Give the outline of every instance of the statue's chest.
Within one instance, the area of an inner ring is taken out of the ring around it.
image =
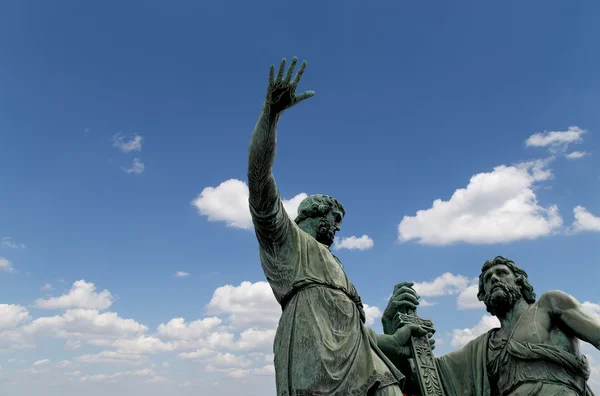
[[[517,327],[513,334],[514,339],[519,342],[536,343],[546,343],[550,341],[551,335],[551,321],[547,312],[534,306],[522,315],[524,315],[516,325]]]

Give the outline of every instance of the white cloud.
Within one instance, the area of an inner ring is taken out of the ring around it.
[[[56,309],[79,308],[104,310],[110,307],[114,301],[112,294],[106,289],[99,293],[96,292],[96,288],[94,284],[83,280],[75,281],[69,292],[58,297],[51,297],[47,299],[37,299],[34,305],[38,308],[47,309]]]
[[[374,321],[382,317],[382,313],[381,311],[378,307],[372,306],[367,305],[369,304],[364,304],[363,308],[365,313],[366,319],[365,325],[367,326],[371,326],[376,322]]]
[[[347,237],[340,239],[336,237],[333,247],[334,250],[346,249],[353,250],[366,250],[372,248],[374,245],[374,241],[370,237],[365,234],[360,237],[353,236]]]
[[[121,134],[122,133],[118,133],[113,136],[113,147],[114,147],[124,152],[138,151],[142,151],[142,145],[143,139],[140,135],[136,135],[127,141],[125,139]]]
[[[485,308],[485,304],[481,301],[478,300],[477,296],[479,289],[478,279],[476,279],[475,282],[466,288],[458,295],[457,300],[457,305],[458,309],[462,310],[469,309],[476,309]]]
[[[588,155],[588,153],[586,152],[579,151],[575,151],[566,155],[566,158],[569,159],[578,159],[583,158],[583,157]]]
[[[600,304],[594,303],[588,301],[584,301],[586,302],[582,303],[583,308],[593,315],[597,317],[600,321]]]
[[[176,271],[174,275],[176,277],[186,277],[190,275],[188,272],[178,271]]]
[[[174,340],[174,339],[183,340],[194,340],[202,338],[215,331],[218,330],[223,321],[219,318],[215,317],[210,317],[198,320],[186,324],[184,318],[173,318],[165,324],[160,324],[157,329],[158,337]]]
[[[33,363],[33,366],[37,366],[35,367],[42,365],[48,364],[51,361],[48,359],[42,359],[44,360],[39,360]]]
[[[53,335],[60,338],[80,340],[82,339],[92,343],[101,344],[103,340],[114,338],[120,338],[136,336],[142,334],[148,330],[148,328],[132,319],[125,319],[118,316],[117,313],[111,312],[100,313],[98,310],[75,309],[70,309],[63,314],[50,317],[41,317],[36,319],[22,327],[22,333],[28,336],[43,335]]]
[[[0,257],[0,271],[10,272],[14,272],[14,268],[11,262],[8,260],[2,257]]]
[[[19,305],[9,304],[0,304],[0,332],[3,330],[11,330],[17,328],[17,326],[31,319],[28,311],[26,308]]]
[[[248,351],[266,350],[271,350],[272,348],[276,331],[275,329],[255,329],[251,328],[242,332],[236,345],[237,349]]]
[[[133,371],[127,371],[114,373],[109,375],[105,374],[86,375],[80,378],[81,381],[92,381],[97,382],[111,380],[116,378],[125,376],[132,377],[155,377],[155,372],[147,367],[146,369],[144,369]]]
[[[228,285],[217,288],[214,293],[208,305],[208,310],[209,314],[222,315],[228,315],[228,318],[234,328],[240,329],[247,328],[275,328],[281,315],[281,309],[274,296],[271,288],[267,282],[261,282],[251,283],[246,281],[237,286]]]
[[[166,361],[165,361],[161,363],[161,365],[163,368],[167,368],[169,367],[169,363]]]
[[[426,299],[420,299],[419,302],[419,307],[426,307],[438,305],[436,304],[438,303],[434,301],[430,301]]]
[[[43,291],[53,290],[52,285],[50,284],[45,284],[39,289]]]
[[[247,184],[240,180],[232,179],[222,182],[218,187],[207,187],[192,201],[192,205],[197,209],[200,215],[207,216],[209,221],[221,221],[226,222],[227,226],[235,228],[248,229],[252,229],[252,222],[248,204],[249,192]],[[302,200],[307,197],[307,194],[301,193],[288,200],[282,200],[287,213],[293,220],[297,215],[297,209]]]
[[[573,211],[575,219],[571,226],[569,231],[574,233],[587,231],[600,232],[600,217],[596,216],[591,213],[585,208],[581,206],[576,206]]]
[[[514,241],[524,239],[533,239],[550,234],[562,226],[562,220],[556,206],[543,207],[539,205],[533,189],[536,183],[552,178],[551,172],[545,168],[549,160],[521,163],[514,166],[500,165],[491,172],[474,175],[466,188],[456,190],[449,201],[435,200],[431,208],[418,211],[415,216],[405,216],[398,226],[399,240],[403,242],[415,240],[422,244],[433,245],[446,245],[454,243],[490,244]]]
[[[144,172],[145,168],[145,164],[138,158],[134,158],[131,167],[128,168],[124,167],[121,168],[123,171],[129,174],[134,174],[138,175]]]
[[[145,356],[138,354],[125,353],[113,351],[103,351],[97,354],[87,354],[76,357],[74,359],[77,363],[92,364],[112,364],[135,365],[143,364],[147,359]]]
[[[571,143],[579,143],[583,140],[581,137],[586,131],[576,126],[570,126],[567,131],[557,131],[543,132],[532,134],[525,142],[526,147],[548,147],[551,152],[555,153],[564,151]]]
[[[4,237],[0,242],[0,246],[15,249],[23,249],[27,246],[26,245],[22,243],[16,243],[12,241],[12,238],[8,237]]]
[[[459,293],[467,286],[470,280],[466,277],[461,275],[457,275],[447,272],[436,278],[430,282],[414,282],[413,288],[420,297],[437,297],[447,295],[451,295]]]
[[[492,329],[500,326],[499,320],[495,317],[490,315],[484,315],[479,322],[473,328],[457,329],[453,330],[452,335],[451,345],[456,348],[464,347],[470,341]]]
[[[179,359],[188,359],[192,360],[199,359],[203,359],[214,356],[217,353],[214,350],[206,348],[202,348],[192,352],[183,352],[178,354]]]

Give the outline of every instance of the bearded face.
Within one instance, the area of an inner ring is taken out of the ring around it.
[[[317,219],[316,240],[321,243],[329,247],[333,244],[335,237],[335,233],[340,230],[340,226],[342,219],[342,213],[336,210],[331,210],[324,216]]]
[[[489,313],[496,316],[509,312],[522,297],[521,288],[516,283],[516,278],[512,271],[505,265],[501,264],[492,267],[486,271],[484,278],[484,286],[485,292],[483,300]]]
[[[486,294],[484,301],[487,311],[494,316],[508,312],[513,308],[517,301],[518,301],[523,297],[519,286],[503,283],[496,283],[492,290]]]

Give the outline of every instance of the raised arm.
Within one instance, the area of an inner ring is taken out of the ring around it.
[[[600,320],[588,313],[576,299],[567,293],[557,290],[551,290],[543,294],[540,298],[540,304],[548,307],[553,317],[557,319],[573,333],[578,338],[583,341],[591,344],[595,347],[600,350]]]
[[[276,151],[277,129],[278,120],[284,111],[300,102],[313,96],[315,92],[309,91],[296,96],[297,86],[306,67],[306,61],[303,62],[295,78],[292,81],[292,75],[298,58],[294,58],[285,76],[283,76],[286,60],[282,60],[277,76],[274,75],[274,66],[271,65],[266,96],[261,113],[252,135],[249,150],[248,175],[249,197],[250,210],[259,242],[268,250],[274,250],[285,235],[289,220],[282,204],[272,171]]]

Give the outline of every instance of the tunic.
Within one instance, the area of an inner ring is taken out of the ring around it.
[[[260,258],[263,270],[277,300],[283,307],[274,343],[274,361],[278,396],[365,396],[370,389],[395,384],[402,385],[404,377],[386,357],[377,346],[374,332],[363,325],[359,308],[360,298],[354,286],[348,279],[340,263],[327,247],[299,228],[288,216],[277,192],[273,194],[273,205],[263,204],[261,213],[250,206],[255,230],[259,243]]]

